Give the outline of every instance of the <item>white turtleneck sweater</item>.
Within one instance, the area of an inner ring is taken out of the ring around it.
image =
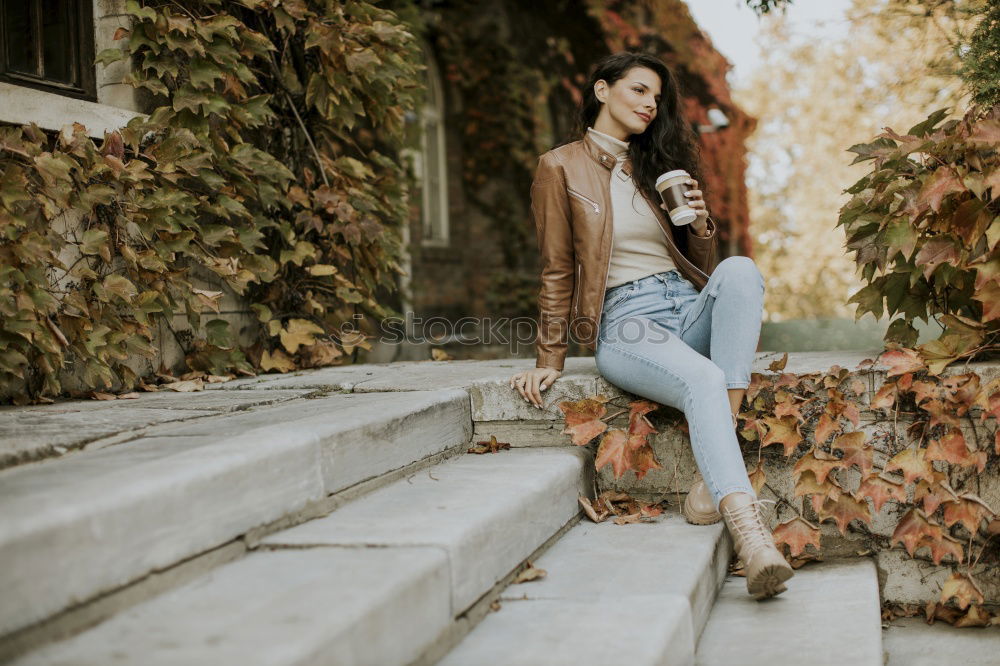
[[[587,132],[602,148],[615,155],[617,161],[611,172],[610,189],[612,203],[613,235],[613,246],[606,288],[617,286],[626,282],[676,268],[675,264],[668,253],[665,235],[648,203],[638,190],[631,176],[625,174],[622,169],[628,150],[629,143],[589,127]]]

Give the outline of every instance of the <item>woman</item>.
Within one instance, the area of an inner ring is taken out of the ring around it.
[[[762,504],[751,486],[735,433],[736,416],[749,382],[751,364],[759,337],[764,286],[760,272],[748,257],[730,257],[715,265],[716,230],[698,186],[698,155],[693,134],[682,116],[677,82],[665,63],[646,53],[617,53],[598,62],[579,110],[577,130],[583,137],[542,154],[531,189],[531,209],[543,262],[536,368],[515,374],[509,383],[526,401],[541,407],[541,395],[562,373],[569,332],[595,351],[596,366],[603,377],[623,390],[683,410],[688,422],[693,451],[702,477],[689,492],[682,511],[689,522],[706,525],[724,518],[746,571],[748,593],[760,600],[783,592],[793,571],[776,547],[761,515]],[[687,226],[673,226],[653,186],[660,173],[682,168],[692,175],[686,197],[697,218]]]

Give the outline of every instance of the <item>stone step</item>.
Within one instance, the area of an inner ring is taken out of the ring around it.
[[[177,425],[157,436],[1,471],[0,478],[0,622],[1,637],[48,618],[61,611],[228,542],[249,531],[300,511],[310,503],[350,486],[468,442],[471,432],[469,397],[464,390],[449,390],[380,394],[344,394]],[[202,395],[194,395],[189,402],[195,407]]]
[[[745,578],[732,576],[723,585],[697,647],[697,665],[702,666],[720,666],[734,664],[745,666],[773,666],[777,664],[806,663],[817,666],[839,666],[847,663],[858,666],[881,666],[883,662],[881,618],[877,570],[872,559],[846,558],[808,564],[797,570],[787,584],[787,591],[771,599],[756,601],[747,594]]]
[[[533,564],[547,572],[544,578],[508,587],[501,596],[501,608],[490,614],[440,662],[440,666],[471,666],[494,663],[509,665],[550,664],[554,665],[655,664],[693,664],[695,643],[708,617],[716,593],[725,578],[733,546],[721,523],[705,526],[689,525],[679,514],[665,514],[653,522],[619,526],[609,522],[579,524],[564,535]]]
[[[190,664],[194,665],[405,664],[414,661],[450,633],[457,617],[579,513],[577,499],[588,481],[589,456],[580,449],[525,449],[453,458],[385,486],[340,507],[330,515],[269,536],[255,553],[220,567],[183,586],[140,604],[77,636],[30,653],[14,663],[22,665]]]

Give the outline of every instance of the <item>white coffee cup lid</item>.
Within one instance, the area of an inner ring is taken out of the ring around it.
[[[687,176],[691,175],[685,170],[681,169],[677,169],[665,173],[659,176],[656,181],[656,185],[665,180],[682,175]]]

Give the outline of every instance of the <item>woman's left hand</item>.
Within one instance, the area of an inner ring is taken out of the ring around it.
[[[685,182],[691,187],[684,193],[688,200],[688,204],[696,213],[698,217],[691,224],[696,233],[701,235],[707,227],[707,220],[709,216],[706,203],[702,197],[703,193],[698,187],[698,181],[692,178]],[[666,204],[661,204],[661,208],[668,210]]]

